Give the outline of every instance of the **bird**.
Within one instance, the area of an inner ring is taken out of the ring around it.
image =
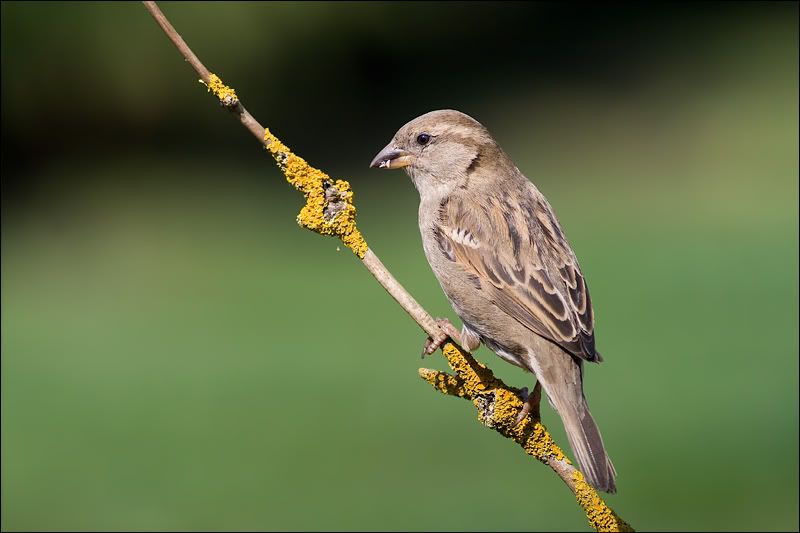
[[[470,352],[483,344],[502,359],[535,375],[536,383],[517,419],[518,424],[533,410],[537,409],[542,388],[562,421],[572,450],[587,481],[598,490],[616,493],[616,473],[583,393],[584,362],[600,363],[603,359],[595,347],[594,314],[587,285],[576,257],[551,206],[539,189],[524,175],[481,123],[463,112],[449,109],[428,112],[404,124],[370,163],[370,168],[405,170],[420,196],[418,220],[424,253],[439,284],[463,325],[459,332],[447,319],[436,319],[446,336]],[[422,355],[433,353],[441,343],[428,338]]]

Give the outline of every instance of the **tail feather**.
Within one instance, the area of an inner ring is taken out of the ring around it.
[[[582,361],[569,355],[555,344],[538,337],[533,337],[526,359],[527,365],[541,383],[551,404],[561,417],[571,447],[586,479],[596,489],[612,493],[616,492],[615,478],[616,471],[606,452],[599,430],[589,410],[583,391]]]
[[[576,409],[562,409],[559,413],[562,419],[570,445],[585,477],[590,484],[599,490],[611,493],[616,493],[615,481],[616,471],[605,450],[599,430],[584,399]]]

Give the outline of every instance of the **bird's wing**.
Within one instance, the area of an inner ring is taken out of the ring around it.
[[[434,234],[441,252],[450,260],[460,265],[495,305],[528,329],[556,343],[572,354],[588,361],[602,361],[601,355],[595,350],[594,333],[594,318],[588,289],[575,256],[565,237],[551,208],[541,195],[528,194],[512,195],[499,192],[479,200],[468,197],[450,197],[440,204]]]

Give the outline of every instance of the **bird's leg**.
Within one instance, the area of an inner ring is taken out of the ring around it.
[[[532,392],[525,397],[524,400],[523,406],[518,415],[515,423],[515,427],[522,423],[527,416],[532,415],[536,418],[540,418],[540,413],[539,409],[541,400],[541,383],[537,380]],[[527,392],[527,387],[522,391],[524,396]]]
[[[456,329],[448,319],[437,318],[436,322],[439,327],[445,334],[437,338],[428,337],[425,343],[422,355],[424,357],[433,353],[449,338],[463,348],[470,352],[476,349],[480,344],[480,340],[477,335],[468,331],[465,329],[460,332]]]

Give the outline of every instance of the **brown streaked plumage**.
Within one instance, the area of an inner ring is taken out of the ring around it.
[[[589,482],[600,490],[615,492],[615,472],[583,394],[583,361],[598,362],[603,360],[595,348],[594,317],[588,289],[576,258],[549,203],[530,180],[524,176],[481,124],[461,112],[446,110],[425,114],[404,125],[371,163],[374,168],[405,168],[420,193],[419,223],[425,254],[442,288],[464,325],[460,335],[450,327],[448,333],[469,350],[483,343],[508,362],[534,373],[563,422],[572,448]]]

